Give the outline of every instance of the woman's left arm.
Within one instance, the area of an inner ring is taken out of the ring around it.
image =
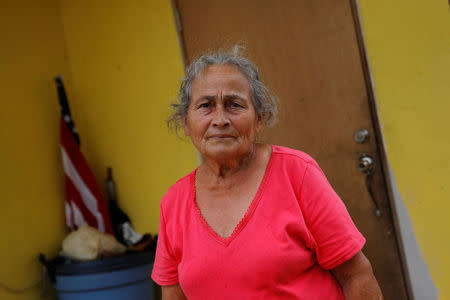
[[[347,300],[363,299],[368,300],[376,299],[377,300],[383,299],[381,291],[372,270],[371,263],[360,250],[354,257],[331,270],[334,275],[341,286],[343,291],[344,297]]]

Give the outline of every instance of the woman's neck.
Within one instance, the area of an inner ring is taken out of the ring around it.
[[[256,160],[258,155],[259,149],[261,145],[253,144],[250,150],[246,153],[242,155],[228,159],[220,160],[205,157],[205,161],[200,167],[205,175],[214,177],[219,180],[225,179],[240,171],[244,171],[252,167]]]

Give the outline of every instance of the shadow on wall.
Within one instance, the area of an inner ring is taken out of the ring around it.
[[[409,276],[411,289],[414,299],[420,300],[425,299],[429,300],[434,299],[438,299],[438,291],[432,279],[429,268],[424,259],[418,244],[413,230],[412,223],[405,205],[397,188],[397,185],[394,174],[387,159],[386,163],[389,174],[388,175],[391,182],[393,196],[394,211],[396,212],[399,225],[400,235],[399,233],[400,243],[403,245],[406,262],[407,271]]]

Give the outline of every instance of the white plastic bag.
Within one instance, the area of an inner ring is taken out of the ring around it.
[[[96,259],[102,255],[111,256],[122,254],[126,251],[126,247],[117,241],[114,236],[100,232],[86,224],[83,225],[83,226],[72,232],[63,240],[62,247],[62,254],[73,259],[82,260],[84,261]]]

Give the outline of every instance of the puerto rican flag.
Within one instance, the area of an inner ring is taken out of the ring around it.
[[[71,117],[70,110],[61,76],[55,78],[61,111],[61,117],[60,126],[62,159],[65,173],[66,185],[65,219],[67,225],[71,230],[75,230],[79,227],[86,223],[102,232],[114,234],[110,220],[107,207],[94,176],[80,150],[80,139]]]

